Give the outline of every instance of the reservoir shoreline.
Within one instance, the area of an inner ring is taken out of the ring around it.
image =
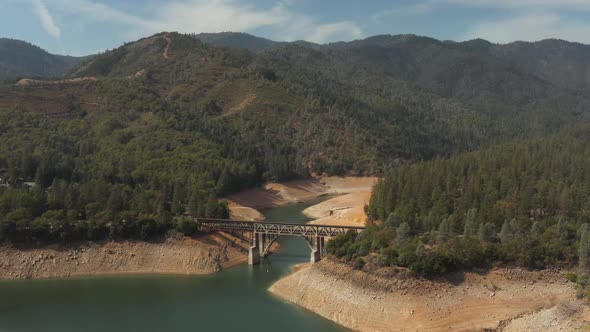
[[[143,275],[210,275],[202,278],[251,278],[253,273],[257,274],[256,279],[265,278],[265,285],[255,292],[256,296],[270,297],[289,306],[293,304],[310,312],[323,317],[345,328],[362,331],[466,331],[482,330],[509,331],[577,331],[590,323],[590,310],[586,304],[576,298],[575,284],[568,281],[563,271],[553,270],[529,271],[521,269],[493,269],[489,271],[455,273],[436,280],[417,278],[404,269],[386,268],[361,271],[328,258],[313,265],[300,260],[290,261],[293,244],[288,244],[285,253],[279,252],[267,262],[255,267],[239,266],[247,261],[248,242],[224,233],[213,233],[193,238],[178,236],[159,242],[124,241],[118,242],[85,243],[77,246],[53,246],[29,249],[20,249],[9,246],[0,246],[0,279],[41,279],[94,276],[128,275],[132,277]],[[259,211],[272,212],[272,208],[287,206],[293,211],[301,211],[315,223],[339,225],[358,225],[364,223],[362,208],[369,198],[374,178],[321,178],[273,184],[228,197],[233,219],[264,220],[265,216]],[[290,218],[293,214],[272,215],[268,220],[279,221]],[[316,324],[324,325],[313,317],[307,317]],[[340,328],[327,324],[327,328],[340,331]],[[212,275],[231,266],[236,268]],[[282,270],[272,272],[279,264]],[[297,203],[307,203],[300,207]]]
[[[222,269],[246,262],[248,258],[243,254],[249,244],[228,234],[222,235],[212,234],[194,238],[185,237],[169,238],[162,242],[121,241],[115,242],[85,243],[77,245],[55,245],[24,249],[16,248],[10,245],[0,246],[0,279],[31,279],[64,278],[78,276],[122,275],[161,274],[200,275],[215,273]]]
[[[507,269],[499,268],[488,271],[454,273],[440,279],[432,280],[417,278],[402,270],[386,268],[368,273],[334,261],[327,259],[313,265],[308,265],[275,282],[268,290],[276,296],[355,331],[573,331],[581,331],[583,327],[590,326],[590,309],[586,303],[576,298],[575,284],[567,280],[563,271],[553,270],[530,271],[523,269]]]

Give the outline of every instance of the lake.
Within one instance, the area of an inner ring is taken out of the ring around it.
[[[258,266],[239,265],[212,275],[202,276],[132,276],[84,277],[64,279],[0,281],[0,331],[126,331],[300,331],[346,331],[346,329],[310,312],[276,298],[267,291],[272,283],[289,273],[295,264],[309,261],[310,252],[304,239],[293,237],[282,237],[277,241],[282,248]],[[301,211],[316,202],[274,208],[264,211],[267,220],[300,223],[308,221]]]

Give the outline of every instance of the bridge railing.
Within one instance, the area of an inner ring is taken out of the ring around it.
[[[334,236],[345,233],[351,230],[359,232],[365,227],[353,226],[343,226],[323,225],[303,224],[285,223],[263,222],[258,222],[220,219],[196,218],[197,223],[204,227],[212,229],[221,230],[251,231],[258,233],[285,235],[314,236]]]

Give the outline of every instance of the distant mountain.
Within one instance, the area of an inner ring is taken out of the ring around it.
[[[22,77],[51,78],[58,77],[62,77],[71,69],[85,59],[85,57],[78,57],[64,56],[51,54],[36,46],[26,42],[12,39],[0,38],[0,81]]]
[[[301,40],[290,42],[284,42],[274,41],[245,33],[235,32],[223,32],[219,33],[200,33],[193,36],[206,44],[214,46],[248,50],[254,53],[257,53],[284,45],[289,44],[294,44],[310,48],[318,48],[322,45]]]
[[[493,56],[519,70],[536,76],[568,89],[590,89],[590,45],[583,44],[554,39],[549,39],[536,42],[515,42],[507,44],[494,44],[480,39],[459,43],[455,43],[457,47],[483,54]]]
[[[572,89],[590,89],[590,45],[586,45],[578,43],[573,43],[561,40],[549,39],[534,43],[522,42],[517,42],[504,45],[496,45],[492,48],[494,56],[506,60],[516,67],[559,85]]]
[[[515,42],[507,44],[496,44],[480,39],[463,42],[446,41],[440,42],[429,38],[425,38],[431,42],[444,44],[451,48],[456,48],[463,52],[472,52],[496,58],[500,62],[516,68],[521,72],[533,75],[557,85],[570,89],[590,89],[590,45],[568,42],[563,40],[549,39],[537,42]],[[230,32],[206,33],[194,35],[200,40],[208,45],[242,49],[246,49],[254,53],[258,53],[289,44],[294,44],[314,49],[338,49],[350,47],[354,45],[375,45],[378,40],[401,43],[424,38],[413,35],[386,35],[370,37],[364,40],[349,42],[340,42],[322,45],[302,41],[290,42],[279,42],[242,33]]]

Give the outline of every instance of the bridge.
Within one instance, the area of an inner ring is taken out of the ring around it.
[[[261,257],[266,257],[269,253],[271,247],[276,240],[281,236],[298,236],[305,239],[311,251],[310,259],[313,264],[325,256],[325,238],[340,235],[352,230],[358,233],[365,227],[322,225],[285,223],[244,221],[224,219],[195,218],[195,220],[202,230],[249,233],[250,237],[249,258],[248,263],[252,265],[259,263]]]

